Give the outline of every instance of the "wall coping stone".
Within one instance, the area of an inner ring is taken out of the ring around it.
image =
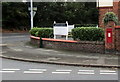
[[[115,26],[115,28],[120,28],[120,26]]]
[[[42,38],[42,40],[50,41],[63,42],[75,43],[79,41],[70,40],[66,40],[56,39],[46,38]],[[35,39],[40,40],[40,37],[31,36],[29,37]]]

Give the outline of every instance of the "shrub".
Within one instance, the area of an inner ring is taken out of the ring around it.
[[[52,38],[53,36],[53,29],[51,28],[34,28],[30,30],[30,34],[38,37],[47,38]]]
[[[72,29],[72,36],[74,40],[78,40],[87,41],[103,41],[104,39],[104,32],[102,28],[88,27],[90,28],[86,27],[78,27],[80,28],[76,28]]]
[[[98,25],[96,24],[75,24],[75,27],[96,27]]]
[[[118,17],[114,14],[116,13],[111,12],[107,12],[104,17],[103,19],[104,25],[107,25],[109,21],[113,21],[117,26],[118,22]]]
[[[31,29],[29,32],[31,35],[35,36],[35,33],[41,28],[34,27],[36,28]]]

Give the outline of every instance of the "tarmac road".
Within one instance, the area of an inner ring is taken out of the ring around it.
[[[76,67],[72,66],[56,65],[46,64],[36,63],[26,62],[11,60],[6,59],[2,59],[2,69],[0,71],[2,74],[2,79],[5,80],[118,80],[118,71],[117,69],[103,68],[84,67]]]
[[[3,44],[11,43],[12,41],[12,43],[18,41],[28,41],[29,39],[29,35],[30,37],[29,33],[2,33],[2,36],[0,33],[0,39],[1,39]]]

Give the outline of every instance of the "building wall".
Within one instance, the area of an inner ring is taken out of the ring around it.
[[[103,7],[99,7],[99,27],[105,28],[103,21],[102,21],[104,16],[106,12],[114,12],[118,17],[120,22],[120,0],[119,2],[115,1],[114,3],[113,1],[113,6]]]
[[[103,18],[106,12],[112,12],[113,11],[113,7],[100,7],[99,10],[99,27],[105,28],[104,27]]]
[[[118,8],[119,20],[119,24],[120,22],[120,0],[118,6],[119,6]]]

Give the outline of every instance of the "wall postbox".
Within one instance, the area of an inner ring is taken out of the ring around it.
[[[107,28],[106,31],[106,37],[107,43],[112,43],[113,42],[112,39],[112,28]]]

